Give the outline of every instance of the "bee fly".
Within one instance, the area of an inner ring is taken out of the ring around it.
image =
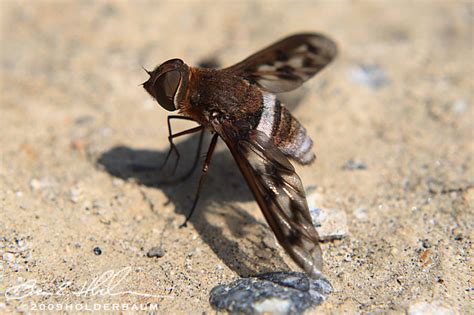
[[[176,137],[201,131],[201,135],[207,129],[213,134],[203,167],[194,203],[184,225],[189,220],[196,206],[217,141],[220,136],[228,147],[272,230],[279,242],[295,262],[309,275],[316,278],[322,274],[322,254],[319,245],[319,237],[312,222],[302,183],[289,160],[305,165],[316,159],[312,149],[312,141],[305,129],[273,94],[293,90],[324,68],[337,54],[336,44],[325,36],[313,33],[305,33],[287,37],[254,54],[241,62],[224,69],[209,69],[189,67],[180,59],[168,60],[152,71],[146,71],[151,76],[143,85],[146,90],[167,111],[178,111],[179,115],[168,116],[168,123],[170,148],[165,163],[173,150],[180,156],[172,140]],[[173,134],[170,123],[171,119],[191,120],[199,123],[197,127]]]

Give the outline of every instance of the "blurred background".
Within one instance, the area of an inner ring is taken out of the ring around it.
[[[123,288],[172,295],[174,299],[141,299],[129,296],[106,297],[100,301],[157,303],[161,312],[211,311],[207,295],[214,285],[259,272],[295,268],[281,250],[261,241],[273,237],[225,147],[221,143],[210,170],[210,178],[202,194],[200,206],[188,229],[178,229],[193,200],[197,177],[176,185],[159,184],[171,175],[167,172],[136,173],[130,166],[135,163],[157,166],[168,152],[166,114],[139,85],[149,77],[141,68],[151,69],[169,58],[180,58],[192,66],[214,58],[223,66],[230,66],[278,39],[299,31],[321,32],[339,43],[339,58],[294,94],[282,96],[315,141],[316,162],[308,167],[298,167],[310,202],[329,211],[345,231],[339,240],[323,243],[327,274],[336,291],[321,308],[320,312],[407,311],[418,314],[425,311],[467,312],[474,282],[468,260],[472,249],[474,187],[473,178],[473,24],[474,6],[472,1],[123,1],[19,1],[1,0],[0,139],[0,240],[3,257],[0,290],[31,278],[48,287],[66,279],[77,285],[106,270],[132,266],[134,271]],[[0,310],[21,311],[31,302],[78,302],[79,298],[38,296],[17,300],[5,299],[2,293]],[[195,137],[179,141],[185,167],[194,154]],[[158,246],[167,254],[158,259],[146,257],[149,249]],[[191,126],[177,123],[176,130]],[[97,302],[94,296],[80,301]]]

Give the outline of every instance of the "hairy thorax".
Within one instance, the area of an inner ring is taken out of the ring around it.
[[[243,78],[231,75],[221,70],[191,68],[189,83],[185,98],[180,104],[180,113],[185,116],[191,117],[210,129],[209,119],[210,115],[220,115],[230,121],[249,121],[249,127],[253,127],[257,123],[261,113],[262,107],[262,93],[255,85],[251,85]]]

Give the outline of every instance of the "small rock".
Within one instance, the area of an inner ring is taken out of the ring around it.
[[[425,302],[421,302],[409,306],[408,313],[410,315],[454,315],[455,311],[444,306],[440,303],[439,302],[429,303]]]
[[[318,192],[313,190],[313,191],[307,194],[307,199],[308,205],[313,222],[322,241],[328,241],[342,238],[348,235],[347,217],[344,211],[339,209],[325,209],[319,208],[319,205],[323,203],[324,197]]]
[[[422,268],[426,268],[432,265],[433,263],[433,261],[431,257],[431,249],[427,248],[429,249],[421,250],[419,252],[419,254],[418,254],[421,265]]]
[[[367,165],[363,162],[350,159],[346,163],[342,168],[345,170],[363,170],[367,169]]]
[[[111,225],[111,220],[104,219],[100,219],[100,222],[105,225]]]
[[[270,252],[267,250],[262,249],[258,249],[255,251],[255,255],[260,258],[264,260],[269,260],[272,256],[271,252]]]
[[[15,243],[21,248],[25,247],[27,244],[25,240],[21,239],[15,239]]]
[[[165,254],[165,252],[162,247],[158,246],[151,248],[147,253],[147,257],[156,257],[160,258],[164,256]]]
[[[73,203],[77,203],[80,199],[81,195],[81,189],[77,186],[70,189],[70,199]]]
[[[359,220],[367,220],[368,217],[367,210],[366,208],[360,207],[353,211],[355,217]]]
[[[42,188],[41,182],[40,181],[36,179],[32,179],[30,182],[30,186],[33,191],[36,191]]]
[[[454,236],[454,240],[458,241],[462,241],[463,239],[462,232],[461,234],[461,229],[459,227],[455,227],[457,228],[452,229],[452,233]]]
[[[4,253],[2,257],[3,257],[3,260],[7,262],[11,262],[15,260],[15,256],[11,253]]]
[[[338,239],[342,239],[348,235],[347,218],[345,211],[338,209],[323,209],[310,207],[310,212],[313,222],[322,241],[329,241]]]
[[[239,279],[229,284],[225,284],[214,287],[211,291],[210,296],[210,302],[213,307],[219,310],[225,310],[231,313],[260,314],[266,313],[275,314],[298,314],[310,308],[321,304],[332,291],[332,285],[325,279],[311,279],[305,273],[291,272],[275,272],[260,275],[256,277]]]
[[[378,90],[384,86],[389,84],[389,80],[384,70],[378,66],[373,64],[360,64],[362,65],[357,65],[349,69],[348,75],[352,81],[370,88],[373,90]]]
[[[33,191],[38,191],[46,188],[50,188],[58,185],[55,179],[53,178],[48,177],[44,177],[40,179],[32,179],[30,182],[30,186]]]
[[[431,248],[431,244],[428,239],[424,239],[423,241],[422,239],[422,244],[423,248]]]
[[[100,247],[95,247],[93,250],[94,254],[97,255],[101,255],[102,253],[102,251]]]
[[[117,187],[123,186],[125,182],[124,181],[124,180],[119,178],[115,178],[112,180],[112,184]]]
[[[320,228],[321,226],[320,218],[322,210],[321,208],[314,207],[310,207],[310,213],[312,218],[313,224],[316,228]]]
[[[262,243],[267,247],[273,249],[277,249],[277,243],[276,243],[274,235],[266,234],[262,241]]]

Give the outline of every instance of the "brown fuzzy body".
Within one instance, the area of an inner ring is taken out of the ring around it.
[[[302,164],[308,164],[314,160],[314,155],[311,151],[312,141],[306,134],[306,130],[276,98],[273,94],[262,90],[256,85],[249,82],[241,77],[232,74],[223,70],[219,70],[195,68],[190,68],[187,89],[183,98],[179,104],[180,114],[192,118],[202,125],[213,131],[209,118],[212,113],[221,115],[241,128],[240,133],[254,129],[258,129],[267,135],[278,148],[287,156]]]
[[[217,112],[229,117],[231,121],[236,121],[248,119],[251,124],[253,120],[258,121],[262,97],[261,91],[257,87],[238,77],[230,75],[221,70],[190,68],[190,77],[185,98],[179,105],[180,113],[185,116],[191,117],[203,125],[209,127],[209,121],[206,116],[209,112]]]

